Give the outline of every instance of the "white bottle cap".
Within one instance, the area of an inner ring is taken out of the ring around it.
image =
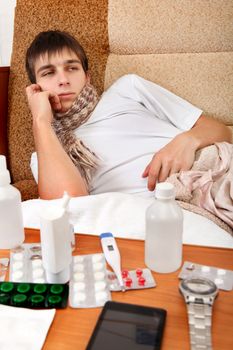
[[[170,183],[166,182],[156,183],[155,193],[155,197],[159,199],[170,199],[175,198],[175,192],[174,185]]]
[[[7,171],[6,158],[4,155],[0,155],[0,186],[4,186],[10,184],[10,174],[8,170]]]

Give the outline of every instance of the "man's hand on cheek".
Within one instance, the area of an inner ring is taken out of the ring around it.
[[[53,118],[53,114],[52,111],[60,111],[62,107],[61,104],[60,100],[58,95],[52,92],[48,91],[42,91],[39,85],[37,84],[32,84],[26,88],[26,93],[28,101],[29,107],[31,111],[33,118],[34,122],[36,120],[43,120],[49,122],[50,124]]]

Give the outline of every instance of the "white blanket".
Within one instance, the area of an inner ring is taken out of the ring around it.
[[[112,232],[115,237],[119,237],[131,239],[138,239],[143,240],[145,237],[145,212],[148,206],[153,203],[154,198],[143,198],[136,195],[121,193],[105,193],[102,194],[72,198],[69,203],[68,209],[70,213],[71,222],[74,226],[75,232],[93,235],[98,235],[104,232]],[[184,217],[184,228],[183,243],[188,244],[233,248],[233,239],[231,235],[216,225],[215,223],[204,217],[183,209]],[[40,228],[40,222],[38,213],[41,209],[46,210],[46,207],[60,205],[62,199],[46,201],[48,200],[35,199],[22,202],[23,208],[24,226],[30,228]]]

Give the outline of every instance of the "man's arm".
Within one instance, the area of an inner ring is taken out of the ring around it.
[[[51,106],[52,103],[53,108],[59,109],[60,105],[58,96],[52,94],[46,91],[42,92],[39,89],[38,85],[34,84],[26,88],[26,90],[29,106],[31,110],[33,118],[33,131],[36,150],[38,158],[38,189],[40,198],[45,199],[53,199],[62,197],[64,191],[67,191],[70,196],[80,196],[88,194],[86,183],[81,176],[80,173],[64,150],[57,137],[51,125],[53,117]]]
[[[211,118],[202,115],[191,129],[180,134],[153,156],[153,158],[144,171],[142,175],[144,177],[148,177],[148,189],[153,191],[157,182],[163,182],[172,174],[184,170],[189,170],[192,166],[195,158],[195,154],[197,150],[217,142],[223,142],[221,141],[231,142],[231,132],[225,125]]]

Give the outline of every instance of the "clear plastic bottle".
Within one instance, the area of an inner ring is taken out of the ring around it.
[[[23,223],[22,210],[21,201],[21,197],[20,193],[14,186],[10,185],[10,175],[7,169],[6,164],[6,159],[4,155],[0,155],[0,249],[9,249],[14,248],[19,245],[24,241],[25,237]]]
[[[156,198],[154,203],[150,206],[148,208],[146,212],[146,225],[145,248],[145,263],[153,271],[161,273],[169,273],[177,270],[181,266],[182,260],[182,249],[183,227],[183,215],[182,210],[175,200],[175,192],[173,184],[163,182],[156,185],[155,196]]]

